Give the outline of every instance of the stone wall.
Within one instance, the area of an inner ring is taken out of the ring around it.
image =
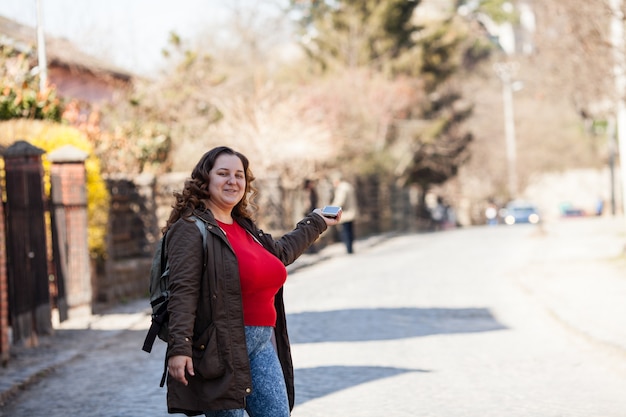
[[[158,229],[155,193],[156,185],[156,177],[149,175],[132,176],[117,176],[108,178],[107,183],[111,197],[111,201],[109,217],[109,229],[107,247],[108,257],[105,263],[104,274],[99,274],[94,290],[96,302],[115,302],[130,298],[146,295],[148,290],[148,280],[154,244],[159,238]]]

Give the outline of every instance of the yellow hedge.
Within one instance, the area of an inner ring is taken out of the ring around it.
[[[106,238],[109,204],[109,194],[104,180],[101,175],[100,162],[93,152],[93,147],[85,135],[75,128],[51,122],[18,119],[0,123],[0,144],[7,147],[19,140],[24,140],[45,151],[49,152],[66,145],[71,145],[87,153],[88,157],[85,162],[87,185],[88,237],[89,250],[93,257],[105,257],[106,249]],[[42,157],[44,172],[44,184],[47,196],[49,195],[50,187],[49,175],[50,165],[45,153]]]

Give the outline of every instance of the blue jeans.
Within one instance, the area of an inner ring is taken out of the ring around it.
[[[289,417],[290,413],[285,383],[280,363],[272,341],[273,327],[245,326],[246,345],[250,362],[252,381],[252,392],[246,399],[246,411],[250,417]],[[205,412],[205,417],[243,417],[244,409],[234,409],[230,410],[210,411]]]

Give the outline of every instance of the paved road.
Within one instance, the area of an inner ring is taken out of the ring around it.
[[[347,416],[522,417],[622,417],[626,416],[626,344],[624,315],[601,320],[619,312],[615,291],[601,292],[602,279],[616,279],[614,289],[625,283],[624,277],[594,276],[599,264],[613,271],[624,235],[610,230],[615,223],[571,222],[548,227],[543,232],[531,226],[469,228],[431,234],[396,237],[370,248],[356,246],[357,253],[351,256],[339,254],[324,262],[298,270],[287,280],[286,297],[296,374],[297,403],[292,417]],[[118,332],[24,391],[0,411],[0,416],[47,417],[82,415],[109,417],[165,416],[164,390],[157,387],[162,369],[163,343],[149,356],[140,350],[148,319],[138,320],[132,328]],[[566,313],[559,317],[548,302],[552,302]],[[598,227],[604,227],[603,234],[596,233]]]

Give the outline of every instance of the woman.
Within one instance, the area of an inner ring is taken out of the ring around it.
[[[244,409],[253,417],[288,417],[294,404],[293,371],[281,288],[287,276],[285,266],[295,261],[328,226],[337,224],[339,220],[322,217],[320,209],[316,209],[299,222],[294,230],[277,240],[260,230],[252,220],[248,208],[256,190],[252,185],[254,179],[245,156],[227,147],[217,147],[206,153],[194,168],[181,193],[174,193],[176,201],[165,229],[170,272],[170,282],[167,399],[169,412],[212,417],[243,416]],[[202,247],[202,236],[190,215],[198,216],[207,224],[207,248]]]

